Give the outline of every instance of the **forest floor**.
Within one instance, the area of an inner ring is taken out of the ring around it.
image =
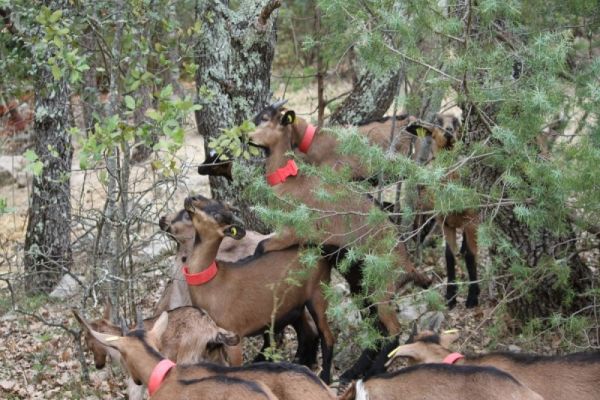
[[[7,399],[114,399],[125,398],[125,385],[118,367],[95,371],[91,357],[87,356],[89,381],[82,380],[82,370],[73,336],[67,329],[78,329],[69,311],[71,306],[78,304],[76,300],[55,300],[44,297],[19,299],[19,311],[14,310],[10,291],[0,279],[0,398]],[[486,276],[486,255],[482,255],[482,287],[481,306],[470,310],[464,308],[464,295],[458,298],[459,305],[453,311],[437,306],[432,308],[430,303],[421,300],[413,301],[410,292],[400,308],[402,321],[406,329],[400,341],[407,339],[412,321],[429,311],[436,311],[443,315],[442,329],[455,328],[461,330],[461,338],[456,344],[456,351],[473,352],[498,349],[518,351],[523,350],[550,353],[572,348],[561,333],[546,332],[536,336],[513,336],[509,329],[498,329],[498,326],[511,326],[510,321],[501,321],[501,303],[490,297],[493,287]],[[0,214],[0,278],[5,274],[18,273],[22,263],[22,253],[26,224],[29,186],[19,187],[16,183],[1,189],[0,197],[7,200],[8,213]],[[195,166],[204,160],[203,139],[198,135],[191,115],[185,145],[177,155],[185,163],[185,172],[173,197],[165,201],[167,211],[180,209],[184,197],[191,193],[210,194],[207,178],[196,175]],[[92,209],[101,209],[104,199],[99,173],[79,171],[77,152],[73,164],[72,189],[74,209],[79,213]],[[444,265],[442,241],[438,236],[435,247],[426,249],[420,263],[421,268],[437,277],[433,290],[443,296]],[[337,337],[334,376],[335,381],[343,369],[349,366],[359,349],[350,341],[352,334],[333,325]],[[166,277],[146,273],[140,285],[148,295],[143,301],[144,315],[150,316],[154,305],[165,286]],[[314,87],[288,92],[289,105],[301,115],[315,115]],[[132,174],[142,188],[145,178],[152,176],[150,160],[133,167]],[[162,263],[168,266],[173,246],[164,246],[165,238],[158,238],[159,248],[160,260],[150,259],[150,263]],[[295,342],[292,331],[286,331],[283,354],[290,360],[294,351]],[[141,234],[155,237],[158,230],[157,220],[148,224]],[[332,89],[340,93],[350,88],[348,84],[342,82]],[[257,349],[258,342],[253,340],[247,355]],[[90,248],[79,247],[78,252],[89,252]],[[86,265],[76,265],[75,270],[83,270]],[[97,305],[95,316],[102,312]],[[281,93],[283,88],[279,87],[276,93]]]

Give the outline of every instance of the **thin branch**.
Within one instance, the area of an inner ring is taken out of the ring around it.
[[[259,28],[260,27],[264,28],[266,26],[267,22],[271,15],[275,10],[281,6],[281,0],[270,0],[263,8],[258,19]]]

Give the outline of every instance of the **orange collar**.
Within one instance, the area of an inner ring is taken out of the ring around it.
[[[456,353],[452,353],[446,356],[443,361],[444,364],[454,364],[458,361],[462,359],[464,359],[464,357],[462,354],[458,353],[454,352]]]
[[[194,286],[198,286],[206,283],[212,280],[216,275],[218,271],[216,260],[208,267],[204,270],[194,274],[189,273],[189,269],[187,265],[183,265],[183,273],[185,278],[188,285]]]
[[[298,172],[298,169],[293,159],[288,161],[285,166],[278,169],[274,172],[266,177],[267,181],[270,186],[275,186],[286,181],[289,176],[296,176]]]
[[[148,392],[150,397],[157,391],[164,380],[166,376],[171,369],[177,365],[169,359],[163,359],[155,366],[151,374],[148,384]]]
[[[310,124],[307,125],[307,126],[302,140],[298,147],[299,150],[303,153],[307,153],[307,152],[311,145],[317,128],[314,126]]]

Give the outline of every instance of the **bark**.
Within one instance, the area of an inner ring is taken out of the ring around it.
[[[46,64],[39,63],[35,77],[35,105],[36,115],[34,124],[33,145],[36,153],[43,166],[41,174],[34,176],[28,215],[28,222],[24,250],[24,266],[28,277],[26,281],[26,290],[31,293],[49,292],[65,272],[70,271],[72,264],[72,254],[70,236],[71,210],[70,203],[70,175],[73,152],[69,127],[69,87],[65,78],[56,81]],[[57,6],[56,2],[44,2],[50,6]],[[49,49],[46,59],[52,55]]]
[[[351,92],[336,111],[330,117],[330,123],[339,125],[354,124],[364,121],[378,119],[384,115],[391,105],[396,94],[398,83],[400,79],[400,72],[395,72],[380,76],[376,76],[368,71],[364,71],[359,75],[358,79]]]
[[[275,23],[275,11],[281,2],[270,0],[246,0],[241,2],[235,11],[230,9],[225,2],[213,1],[202,2],[198,5],[197,14],[202,20],[204,28],[200,35],[196,61],[199,67],[196,77],[198,93],[198,103],[202,105],[202,109],[196,112],[196,120],[199,133],[205,138],[205,149],[208,153],[208,139],[219,135],[222,128],[229,128],[251,118],[263,108],[270,100],[270,76],[276,38]],[[243,219],[249,228],[265,233],[267,229],[249,209],[250,204],[242,199],[240,188],[245,185],[244,177],[235,177],[235,184],[229,184],[224,178],[210,177],[211,192],[214,198],[232,201],[241,209]]]

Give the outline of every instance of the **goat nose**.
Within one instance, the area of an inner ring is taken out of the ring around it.
[[[445,131],[444,136],[447,140],[452,140],[454,137],[451,133],[447,132],[446,133]]]

